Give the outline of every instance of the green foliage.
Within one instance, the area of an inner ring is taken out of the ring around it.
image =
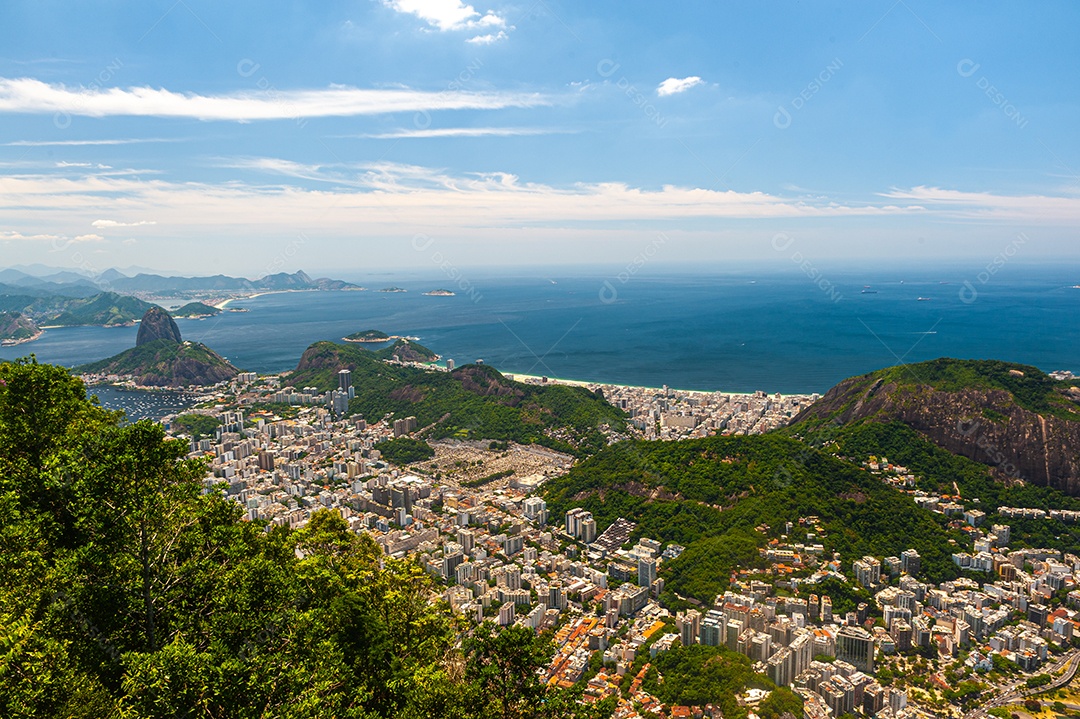
[[[355,341],[369,341],[373,342],[378,341],[387,341],[391,338],[387,333],[374,329],[371,329],[349,334],[343,339]]]
[[[29,318],[18,312],[0,312],[0,340],[25,340],[35,336],[40,331],[36,324]]]
[[[175,417],[171,423],[172,430],[185,433],[197,441],[205,437],[214,437],[216,428],[220,426],[221,422],[218,418],[202,414],[186,413]]]
[[[665,703],[680,705],[703,705],[711,703],[719,705],[725,717],[736,716],[739,709],[735,697],[753,677],[749,659],[724,647],[714,647],[702,645],[693,645],[688,647],[677,647],[657,655],[644,679],[643,688]]]
[[[1026,679],[1025,684],[1028,688],[1036,688],[1044,686],[1052,682],[1053,678],[1050,674],[1042,673]]]
[[[870,456],[887,457],[891,462],[905,466],[920,479],[919,488],[952,494],[954,481],[965,501],[979,498],[979,506],[988,514],[986,524],[1003,523],[1011,526],[1011,547],[1036,547],[1053,546],[1069,552],[1080,551],[1080,526],[1049,519],[1028,520],[1004,518],[996,514],[997,507],[1018,506],[1046,509],[1056,508],[1080,510],[1080,500],[1048,487],[1040,487],[1025,483],[1007,485],[993,479],[985,465],[951,453],[935,445],[917,431],[900,422],[884,423],[866,421],[844,426],[807,428],[799,425],[786,429],[785,433],[803,433],[803,439],[858,462],[866,461]],[[945,575],[947,567],[935,566],[930,570],[936,575]],[[925,555],[923,561],[924,573],[929,564]]]
[[[894,367],[876,372],[868,376],[871,380],[884,379],[886,383],[897,383],[901,385],[927,385],[941,391],[953,392],[971,388],[1004,390],[1010,393],[1018,406],[1033,412],[1053,415],[1072,420],[1080,420],[1080,408],[1063,397],[1060,390],[1072,383],[1054,380],[1036,367],[994,360],[962,360],[943,358],[931,361]],[[1009,371],[1018,371],[1023,375],[1014,375]]]
[[[436,425],[427,431],[431,439],[450,437],[479,440],[514,441],[524,444],[537,444],[580,456],[596,451],[606,444],[600,425],[622,430],[625,426],[624,414],[583,388],[560,385],[533,386],[508,380],[492,367],[472,365],[459,368],[451,373],[383,363],[374,353],[355,346],[320,341],[306,350],[296,370],[284,380],[296,387],[314,386],[322,390],[337,387],[337,372],[344,367],[352,371],[356,396],[350,403],[350,411],[376,421],[384,417],[401,418],[416,415],[419,426]]]
[[[154,305],[134,297],[105,292],[86,298],[72,299],[65,302],[62,311],[43,320],[43,324],[62,326],[97,325],[110,326],[130,324],[142,317]]]
[[[215,493],[202,494],[205,464],[184,459],[186,443],[168,439],[160,426],[147,422],[127,424],[87,400],[82,383],[62,369],[27,361],[0,364],[0,567],[0,717],[268,717],[441,718],[522,717],[601,717],[570,694],[548,691],[536,674],[552,650],[549,638],[521,629],[496,632],[489,627],[471,636],[440,597],[433,579],[416,562],[386,558],[370,537],[353,533],[337,512],[317,510],[303,528],[264,530],[240,519],[240,507]]]
[[[209,316],[214,316],[221,313],[221,310],[216,307],[200,302],[190,302],[171,312],[172,316],[178,318],[183,318]]]
[[[384,459],[400,466],[429,459],[435,455],[435,451],[427,442],[409,437],[400,437],[381,442],[376,447]]]
[[[401,361],[428,363],[436,361],[439,357],[436,353],[420,344],[406,339],[397,339],[392,346],[375,351],[374,354],[381,359],[390,359],[397,355]]]
[[[862,469],[791,439],[774,434],[751,436],[719,436],[680,442],[622,442],[606,448],[546,485],[545,496],[554,517],[577,505],[590,510],[602,529],[621,515],[638,523],[634,534],[685,545],[686,551],[665,569],[671,591],[709,603],[726,585],[731,568],[760,565],[761,561],[750,548],[763,545],[768,536],[754,530],[761,524],[777,527],[805,516],[818,516],[825,531],[822,541],[827,554],[837,550],[846,563],[867,554],[885,556],[915,547],[923,558],[924,574],[935,581],[956,577],[943,518],[917,507],[911,498],[886,485]]]
[[[238,370],[223,358],[205,345],[193,342],[178,343],[167,339],[157,339],[129,349],[112,357],[73,368],[76,373],[131,375],[135,377],[139,384],[146,386],[168,386],[209,385],[235,377]]]
[[[490,474],[480,478],[473,480],[462,482],[462,486],[472,488],[476,488],[507,477],[512,476],[516,471],[512,469],[506,470]]]

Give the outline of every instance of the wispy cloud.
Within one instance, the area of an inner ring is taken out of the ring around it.
[[[1035,224],[1058,223],[1080,223],[1080,198],[1073,196],[1023,195],[1003,195],[986,192],[972,192],[944,189],[936,187],[919,186],[908,190],[896,189],[879,195],[894,200],[916,202],[950,216],[976,220],[1000,221],[1004,220],[1030,222]]]
[[[431,27],[441,31],[448,31],[483,28],[506,28],[506,21],[494,12],[488,12],[483,15],[472,6],[457,0],[383,0],[386,6],[398,12],[413,15],[423,20]]]
[[[473,128],[457,127],[455,128],[432,128],[420,130],[404,129],[381,133],[335,136],[344,138],[381,139],[441,138],[446,137],[497,137],[532,136],[554,134],[566,134],[574,131],[555,129],[528,127],[477,127]]]
[[[106,146],[151,143],[161,143],[182,142],[185,138],[125,138],[120,139],[72,140],[24,140],[2,143],[3,146],[12,147],[37,147],[60,146]]]
[[[487,45],[507,39],[508,35],[503,31],[501,30],[496,33],[489,33],[472,37],[466,40],[467,43],[481,45]]]
[[[0,241],[53,241],[65,239],[62,235],[46,234],[32,234],[28,235],[15,231],[0,231]]]
[[[119,222],[121,221],[105,219],[100,219],[92,222],[91,224],[93,227],[101,229],[106,228],[133,227],[152,225],[157,225],[156,221]]]
[[[470,109],[498,109],[510,107],[530,107],[549,104],[543,96],[533,93],[464,92],[456,91],[428,92],[408,89],[362,89],[339,86],[316,90],[277,91],[273,93],[247,92],[222,95],[201,95],[144,87],[79,90],[28,78],[10,79],[0,78],[0,113],[62,113],[95,117],[122,116],[179,117],[207,120],[245,121],[371,115],[388,113]]]
[[[671,77],[661,82],[657,88],[657,95],[662,97],[676,94],[684,92],[696,86],[703,84],[705,82],[699,76],[691,76],[684,78],[677,78]]]
[[[0,222],[15,231],[75,234],[118,205],[132,215],[151,215],[177,237],[212,231],[221,237],[310,231],[312,218],[319,218],[320,231],[328,236],[355,237],[359,234],[390,236],[410,235],[420,228],[437,228],[444,234],[463,237],[533,228],[558,228],[594,232],[598,227],[617,228],[651,220],[688,225],[701,220],[878,217],[925,212],[912,203],[844,204],[825,198],[791,198],[759,192],[720,191],[671,185],[652,190],[620,183],[582,183],[560,186],[525,181],[511,173],[452,174],[439,168],[385,162],[363,163],[308,164],[277,158],[232,159],[228,166],[276,178],[262,183],[254,179],[213,184],[95,175],[9,175],[4,178],[5,193],[0,193]]]

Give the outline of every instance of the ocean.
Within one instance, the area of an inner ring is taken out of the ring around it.
[[[292,369],[307,345],[373,327],[394,335],[417,336],[422,344],[459,365],[481,359],[504,372],[632,385],[743,392],[758,390],[787,393],[822,392],[844,378],[887,366],[942,357],[993,358],[1032,364],[1046,371],[1069,369],[1080,373],[1079,274],[1068,267],[1023,267],[1014,265],[994,274],[957,270],[846,272],[823,277],[817,271],[697,273],[582,275],[482,275],[468,280],[377,280],[366,292],[301,292],[269,294],[230,303],[248,312],[226,312],[215,318],[177,321],[184,338],[207,344],[242,369],[266,373]],[[49,329],[37,342],[0,349],[0,360],[36,353],[38,360],[70,366],[107,357],[134,345],[137,327]],[[458,293],[452,297],[425,296],[421,293],[445,287]],[[377,292],[392,284],[408,292]]]

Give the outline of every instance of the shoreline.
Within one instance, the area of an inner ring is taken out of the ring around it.
[[[7,339],[0,342],[0,346],[5,347],[13,347],[32,342],[40,338],[45,332],[46,328],[40,327],[36,333],[32,337],[17,339]]]
[[[230,297],[212,305],[210,305],[220,310],[225,310],[230,302],[255,298],[267,295],[290,293],[315,292],[324,291],[317,289],[296,289],[274,290],[262,291],[246,295],[241,295]]]
[[[585,381],[547,376],[547,384],[559,384],[584,387],[596,386],[638,390],[653,390],[663,392],[663,387],[658,387],[639,385],[631,385],[597,381]],[[668,386],[669,391],[688,394],[743,396],[753,395],[757,391],[765,391],[766,396],[773,397],[779,394],[781,398],[800,397],[809,397],[816,392],[790,393],[778,393],[761,390],[742,392],[736,392],[721,390],[705,390],[683,389]],[[503,375],[512,375],[515,381],[534,380],[539,384],[543,384],[543,376],[532,375],[499,370]]]

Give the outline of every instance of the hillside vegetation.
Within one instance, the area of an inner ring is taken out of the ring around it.
[[[65,326],[98,325],[105,326],[127,325],[142,317],[154,305],[134,297],[121,295],[111,292],[106,292],[83,299],[73,299],[66,302],[63,310],[54,315],[43,317],[41,322],[48,325]]]
[[[570,693],[548,689],[537,672],[554,654],[550,637],[519,626],[498,632],[488,624],[471,631],[449,610],[432,578],[415,561],[386,558],[370,536],[353,534],[337,512],[317,510],[303,529],[271,528],[241,520],[242,508],[216,493],[203,494],[204,463],[185,459],[187,442],[166,439],[162,427],[146,421],[129,424],[87,401],[84,385],[61,368],[23,361],[0,364],[0,590],[0,715],[6,718],[147,719],[182,717],[317,719],[328,716],[357,719],[597,719],[610,716],[613,706],[582,706]]]
[[[863,422],[902,423],[940,448],[989,466],[997,480],[1053,487],[1076,497],[1080,491],[1080,381],[1057,381],[1033,367],[997,361],[940,359],[935,361],[889,368],[841,382],[792,420],[792,427],[804,434],[825,426],[852,426]]]
[[[933,582],[956,576],[943,517],[915,506],[914,501],[860,468],[788,438],[775,435],[750,436],[721,436],[678,442],[622,442],[605,449],[546,485],[545,496],[554,517],[577,505],[592,511],[600,531],[620,515],[638,523],[634,536],[646,536],[686,546],[686,552],[667,565],[668,588],[681,595],[708,602],[726,588],[733,568],[761,566],[758,550],[770,537],[778,536],[787,520],[796,524],[795,542],[807,530],[798,528],[798,519],[817,516],[824,531],[817,539],[824,544],[826,557],[838,551],[844,564],[865,555],[897,555],[906,548],[916,548],[923,558],[924,575]],[[754,531],[761,525],[768,525],[769,531]]]
[[[218,354],[203,344],[187,341],[178,343],[165,339],[156,339],[106,359],[74,368],[74,372],[82,374],[101,374],[132,375],[139,385],[151,387],[183,387],[191,385],[211,385],[235,377],[238,370]]]
[[[350,411],[361,414],[370,421],[414,416],[428,438],[488,439],[541,445],[580,456],[597,451],[607,443],[602,427],[625,429],[625,414],[586,389],[561,385],[536,386],[510,381],[491,366],[467,365],[452,372],[432,371],[380,362],[378,354],[353,345],[319,342],[307,348],[294,372],[282,380],[296,387],[315,386],[321,391],[337,387],[337,372],[343,368],[352,370],[356,397],[350,402]]]

